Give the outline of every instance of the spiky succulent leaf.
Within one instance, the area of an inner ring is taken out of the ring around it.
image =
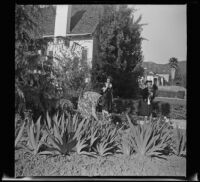
[[[50,115],[49,117],[49,114],[47,110],[46,118],[48,126],[48,129],[51,130],[52,128]]]
[[[39,143],[40,131],[41,131],[40,124],[41,116],[40,116],[37,121],[35,127],[36,125],[36,137],[35,141],[36,139],[35,143],[38,144]]]
[[[21,127],[15,140],[15,148],[22,137],[23,132],[24,130],[25,122],[24,122]]]
[[[78,139],[78,141],[76,145],[77,153],[80,154],[81,154],[81,150],[85,148],[87,145],[85,139],[81,140],[80,136]]]
[[[80,123],[78,126],[78,127],[73,138],[73,139],[77,138],[84,132],[83,127],[84,124],[86,120],[85,117]]]

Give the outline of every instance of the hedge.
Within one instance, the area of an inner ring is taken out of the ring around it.
[[[180,91],[174,92],[176,91],[170,91],[158,90],[158,97],[162,97],[177,98],[184,99],[185,95],[185,91]]]
[[[154,101],[153,103],[153,107],[156,114],[157,112],[157,115],[162,115],[176,119],[185,119],[186,117],[186,106],[184,105],[174,104],[166,102],[160,101]],[[120,114],[124,112],[128,113],[132,115],[138,115],[139,107],[139,100],[126,99],[122,99],[118,98],[113,100],[113,113],[115,113]]]

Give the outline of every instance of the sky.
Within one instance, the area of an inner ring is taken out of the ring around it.
[[[186,60],[187,52],[187,45],[186,14],[186,5],[133,5],[137,10],[135,13],[135,18],[137,19],[141,13],[142,17],[141,23],[147,23],[148,25],[143,26],[142,37],[148,39],[148,41],[144,40],[142,43],[142,46],[144,58],[144,62],[153,62],[161,64],[166,64],[171,57],[176,57],[180,61]],[[132,4],[128,6],[133,6]]]

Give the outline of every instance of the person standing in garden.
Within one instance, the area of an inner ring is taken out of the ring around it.
[[[158,94],[158,88],[157,83],[157,79],[154,79],[154,83],[152,87],[153,87],[153,94],[152,101]]]
[[[154,102],[153,101],[155,98],[156,96],[157,98],[158,92],[157,79],[154,79],[154,83],[152,87],[153,91],[152,103],[152,116],[155,117],[156,116],[156,112],[157,108],[156,107],[156,103]]]
[[[105,113],[110,114],[112,112],[112,108],[113,94],[113,90],[111,80],[112,82],[112,79],[109,75],[109,78],[108,76],[105,84],[103,88],[102,89],[102,109],[103,117]]]
[[[152,109],[152,105],[153,93],[152,82],[151,80],[147,80],[145,85],[147,86],[143,89],[142,90],[142,98],[140,102],[139,111],[139,115],[144,116],[146,121],[147,117],[150,117],[151,115]]]

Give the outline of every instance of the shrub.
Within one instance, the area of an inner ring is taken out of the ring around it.
[[[90,91],[86,91],[88,92],[85,92],[81,95],[80,96],[78,102],[78,110],[81,114],[82,116],[86,118],[90,118],[91,116],[95,117],[96,120],[97,118],[96,114],[96,110],[98,103],[98,102],[101,96],[100,94],[95,92]]]
[[[56,105],[57,103],[56,108],[60,108],[58,109],[62,112],[60,113],[72,114],[74,110],[74,105],[70,100],[62,98],[63,99],[61,99],[56,103]]]
[[[58,65],[53,62],[50,58],[45,61],[45,57],[36,56],[33,58],[28,59],[28,66],[24,68],[21,72],[21,76],[23,81],[19,82],[18,80],[16,87],[16,95],[18,96],[16,100],[16,111],[21,109],[17,109],[22,106],[18,103],[23,103],[27,109],[31,109],[34,113],[34,119],[38,118],[41,115],[45,116],[47,110],[48,112],[54,114],[59,108],[57,107],[59,102],[64,99],[70,100],[75,97],[78,97],[85,86],[85,78],[88,73],[88,69],[86,65],[82,65],[77,67],[77,62],[81,62],[79,58],[77,61],[67,58],[58,61]],[[22,101],[22,94],[23,92],[24,98]]]
[[[185,91],[178,91],[177,93],[177,97],[181,99],[184,99],[185,95]]]
[[[177,96],[177,92],[173,91],[170,91],[158,90],[158,96],[161,97],[165,97],[176,98]]]
[[[161,114],[164,116],[169,116],[170,112],[170,104],[168,103],[162,103],[161,106]]]
[[[113,112],[118,113],[126,112],[127,113],[133,114],[137,114],[138,110],[138,106],[139,102],[138,100],[129,99],[125,99],[117,98],[113,100]]]

